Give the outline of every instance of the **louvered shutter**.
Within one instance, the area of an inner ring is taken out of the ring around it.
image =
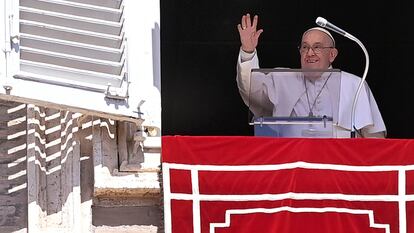
[[[145,4],[146,1],[98,0],[8,0],[4,7],[4,27],[6,42],[9,36],[11,43],[5,43],[6,48],[11,48],[7,58],[7,74],[3,74],[2,82],[4,89],[0,96],[5,99],[34,103],[47,106],[133,121],[140,116],[139,106],[146,101],[145,96],[140,93],[140,82],[146,83],[145,79],[154,80],[153,69],[151,73],[140,72],[138,68],[133,80],[130,75],[128,64],[139,65],[144,60],[151,60],[149,64],[153,66],[154,56],[160,56],[152,50],[153,45],[149,45],[150,57],[145,49],[134,53],[134,61],[129,54],[129,44],[141,44],[145,38],[152,38],[151,43],[160,43],[154,38],[152,27],[158,25],[159,17],[158,13],[159,9],[158,4]],[[138,18],[132,14],[126,16],[125,10],[126,6],[133,8],[137,7],[150,15],[148,20],[141,22],[135,22]],[[140,40],[133,32],[129,33],[135,41],[129,41],[126,23],[129,19],[136,27],[148,28]],[[134,91],[130,90],[135,87]]]

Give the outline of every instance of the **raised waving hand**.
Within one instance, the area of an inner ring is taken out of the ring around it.
[[[252,22],[250,14],[247,14],[242,16],[241,20],[241,24],[238,24],[237,27],[239,32],[241,44],[241,47],[243,51],[250,53],[254,52],[258,44],[258,40],[260,36],[263,31],[263,29],[261,29],[257,30],[258,18],[256,14],[253,18],[253,22]]]

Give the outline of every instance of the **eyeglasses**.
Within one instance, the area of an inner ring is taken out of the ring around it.
[[[306,53],[310,50],[308,49],[312,49],[314,53],[318,54],[322,52],[323,49],[331,48],[335,48],[333,46],[325,47],[320,44],[315,44],[312,46],[310,46],[306,44],[301,44],[303,45],[298,46],[298,48],[301,54],[302,53]]]

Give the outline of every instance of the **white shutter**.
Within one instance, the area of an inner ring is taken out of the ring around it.
[[[127,34],[125,24],[125,1],[117,0],[5,0],[4,9],[4,31],[6,42],[10,36],[16,43],[7,60],[7,72],[3,72],[0,80],[4,87],[0,92],[1,98],[5,99],[31,103],[108,117],[133,121],[137,118],[142,118],[139,114],[139,106],[147,100],[136,91],[127,90],[133,86],[138,86],[138,80],[153,79],[153,75],[143,77],[137,72],[134,76],[135,80],[130,78],[128,65],[129,61]],[[158,23],[159,5],[150,4],[152,9],[140,9],[154,12],[153,23]],[[138,60],[147,59],[155,60],[144,53],[134,55],[136,65],[139,65]],[[142,35],[143,38],[153,36],[150,29],[147,35]],[[13,47],[13,40],[9,46],[5,41],[5,47]],[[138,3],[130,1],[130,7]],[[133,22],[139,27],[140,22]],[[141,43],[136,40],[131,43]],[[144,1],[139,0],[141,6]],[[130,21],[135,20],[132,15]]]

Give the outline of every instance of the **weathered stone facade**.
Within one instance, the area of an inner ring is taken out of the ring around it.
[[[0,232],[155,232],[162,232],[162,198],[160,190],[159,168],[160,162],[160,133],[152,133],[152,137],[148,136],[149,128],[92,116],[6,101],[0,101]]]

